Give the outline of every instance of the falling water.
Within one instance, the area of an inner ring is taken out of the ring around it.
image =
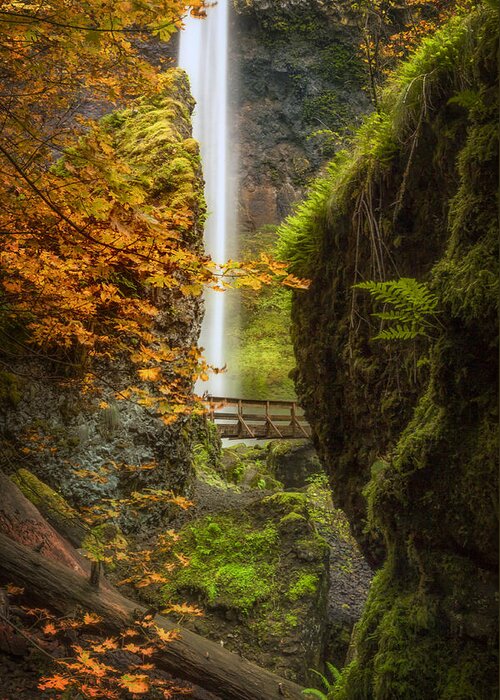
[[[188,17],[180,37],[179,64],[189,75],[192,93],[197,103],[193,117],[193,134],[200,144],[204,176],[208,215],[205,231],[205,249],[215,262],[221,265],[227,258],[227,231],[230,218],[229,205],[227,76],[228,32],[228,0],[218,0],[217,4],[209,9],[206,20]],[[205,356],[210,364],[217,367],[223,367],[225,363],[224,351],[226,294],[209,291],[205,295],[205,314],[200,341],[205,350]],[[196,387],[200,393],[206,391],[213,395],[224,396],[227,389],[226,374],[218,374],[211,377],[209,382]]]

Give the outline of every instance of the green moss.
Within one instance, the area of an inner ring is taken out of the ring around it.
[[[283,250],[295,273],[313,276],[310,291],[293,296],[294,338],[299,366],[297,376],[298,394],[314,418],[314,428],[339,500],[349,514],[359,540],[373,557],[370,538],[382,533],[388,556],[373,583],[363,616],[356,628],[356,658],[343,673],[332,695],[337,700],[369,700],[445,698],[489,700],[497,697],[497,529],[497,505],[490,493],[498,491],[498,432],[497,368],[498,364],[498,78],[496,60],[498,48],[498,16],[483,7],[466,18],[456,18],[425,43],[389,80],[382,96],[379,114],[369,116],[359,132],[348,155],[339,156],[313,188],[310,197],[280,231]],[[419,348],[393,351],[368,344],[374,325],[368,309],[351,288],[360,279],[389,279],[396,266],[402,275],[420,275],[438,298],[440,310],[423,373],[411,383],[402,368],[417,363]]]
[[[19,377],[12,373],[5,370],[0,370],[0,403],[5,403],[15,408],[20,402],[22,397],[21,384]]]
[[[66,537],[77,547],[81,546],[88,530],[76,510],[72,508],[62,496],[40,480],[28,470],[22,468],[10,477],[26,498],[33,503],[49,522],[53,525],[55,529]]]
[[[295,512],[300,515],[307,515],[307,496],[305,493],[291,492],[280,492],[267,497],[263,500],[263,504],[271,507],[271,508],[279,513],[288,514],[292,512]]]
[[[189,565],[177,570],[173,575],[172,580],[163,590],[164,595],[168,597],[186,590],[197,593],[211,606],[221,606],[248,613],[255,604],[270,594],[273,589],[273,577],[276,570],[278,551],[278,533],[275,525],[269,524],[260,529],[256,529],[247,521],[237,520],[229,516],[208,516],[185,528],[179,543],[179,549],[189,560]]]
[[[47,485],[42,482],[31,472],[21,467],[15,474],[11,476],[11,480],[15,483],[25,496],[36,506],[43,506],[48,510],[61,514],[70,518],[77,517],[76,511],[56,492]]]
[[[285,527],[295,522],[302,522],[307,520],[307,518],[300,514],[296,512],[292,511],[286,515],[281,518],[278,525]]]
[[[288,596],[291,601],[296,601],[301,598],[307,596],[314,595],[317,589],[319,582],[318,576],[308,573],[301,573],[296,577],[295,581],[291,584],[288,592]]]

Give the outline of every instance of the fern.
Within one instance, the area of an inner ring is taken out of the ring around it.
[[[334,689],[335,683],[340,679],[340,671],[332,664],[326,661],[326,667],[331,679],[330,680],[324,675],[313,669],[309,670],[319,677],[326,691],[326,694],[320,690],[313,688],[306,688],[301,692],[306,696],[317,698],[320,700],[328,700],[329,694]]]
[[[391,324],[388,328],[383,329],[372,339],[393,341],[398,340],[410,340],[420,336],[428,337],[428,332],[432,326],[431,318],[437,314],[438,299],[429,289],[427,285],[412,278],[399,278],[401,279],[383,282],[369,281],[356,284],[354,288],[361,289],[369,292],[373,300],[379,304],[390,305],[392,309],[375,312],[371,315]]]

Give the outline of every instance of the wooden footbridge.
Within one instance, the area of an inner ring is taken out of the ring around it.
[[[208,411],[208,418],[217,425],[218,432],[222,438],[237,439],[277,439],[310,438],[311,430],[305,419],[302,409],[293,401],[276,401],[254,400],[208,396],[205,400]]]

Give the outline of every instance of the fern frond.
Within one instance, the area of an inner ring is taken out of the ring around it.
[[[381,330],[377,335],[372,338],[375,340],[410,340],[425,334],[419,330],[415,329],[410,326],[404,326],[399,324],[390,328]]]
[[[427,336],[427,330],[430,325],[427,318],[437,313],[438,299],[429,289],[427,285],[412,278],[400,278],[400,279],[381,282],[372,281],[360,282],[353,287],[368,291],[374,301],[393,308],[374,312],[372,316],[393,324],[388,328],[382,330],[372,339],[377,340],[410,340],[420,336]]]
[[[310,669],[310,671],[320,678],[323,685],[328,692],[331,688],[331,685],[328,679],[323,674],[316,670],[312,669]]]
[[[302,694],[306,696],[317,698],[320,700],[327,700],[327,696],[323,692],[313,688],[307,688],[302,690]]]
[[[326,662],[326,666],[328,670],[333,681],[335,682],[340,679],[341,673],[332,663],[331,663],[327,661]]]

